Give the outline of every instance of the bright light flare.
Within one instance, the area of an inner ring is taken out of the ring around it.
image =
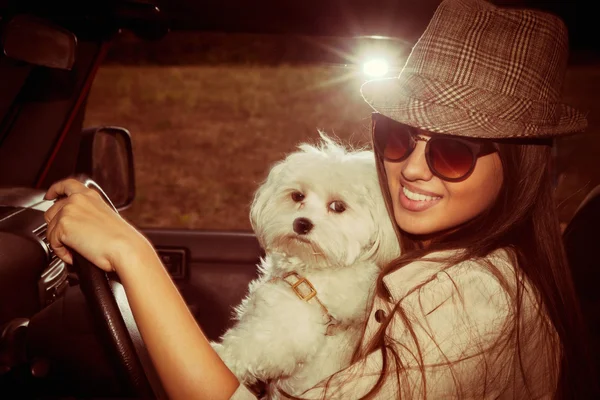
[[[365,62],[363,65],[363,72],[367,75],[371,77],[377,78],[385,76],[389,71],[389,64],[385,59],[381,58],[376,58]]]

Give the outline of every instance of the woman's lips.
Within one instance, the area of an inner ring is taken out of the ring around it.
[[[399,199],[400,205],[405,209],[409,211],[418,212],[424,211],[430,208],[439,203],[442,198],[441,196],[436,198],[432,200],[412,200],[408,198],[404,192],[404,186],[400,187]],[[408,187],[406,188],[410,191]]]
[[[413,186],[411,184],[405,183],[401,181],[400,184],[402,187],[407,189],[411,192],[415,194],[419,194],[432,197],[442,197],[442,196],[433,192],[426,191]]]

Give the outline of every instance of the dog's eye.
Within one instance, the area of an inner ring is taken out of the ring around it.
[[[304,200],[305,196],[300,192],[296,191],[291,193],[291,197],[294,202],[300,202]]]
[[[345,204],[341,201],[333,201],[331,204],[330,202],[329,209],[332,211],[336,213],[341,213],[345,211],[347,209],[346,208]]]

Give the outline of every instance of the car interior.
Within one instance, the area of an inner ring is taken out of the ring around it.
[[[0,1],[0,28],[3,50],[0,56],[0,398],[114,397],[166,398],[130,311],[125,294],[116,276],[102,272],[78,255],[72,267],[54,256],[45,235],[44,211],[53,203],[42,199],[50,184],[66,176],[75,176],[102,193],[108,203],[121,212],[131,205],[136,193],[131,135],[125,127],[101,126],[83,127],[87,99],[98,68],[109,50],[111,39],[124,29],[148,41],[158,41],[174,29],[199,29],[209,31],[283,33],[288,30],[317,35],[350,35],[348,25],[330,25],[337,2],[325,2],[317,15],[305,10],[318,9],[317,2],[275,6],[281,15],[297,14],[295,19],[265,20],[264,10],[272,3],[234,7],[214,1],[207,2],[205,15],[185,18],[184,2],[175,2],[165,17],[160,3],[138,0],[117,1],[67,2]],[[257,276],[256,265],[264,254],[252,232],[144,227],[139,229],[149,238],[208,339],[217,340],[231,325],[232,308],[243,299],[249,282]],[[600,186],[590,191],[564,229],[564,241],[575,284],[589,330],[593,355],[600,372],[600,294],[595,285],[599,272],[594,254],[600,217]],[[363,30],[381,26],[383,9],[352,1],[355,10],[371,22]],[[414,30],[424,25],[410,17],[402,27],[389,27],[383,34],[415,38]],[[420,6],[408,4],[407,13],[429,16],[438,2],[426,1]],[[258,19],[242,18],[246,12]]]

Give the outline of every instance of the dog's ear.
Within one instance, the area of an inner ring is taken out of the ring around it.
[[[378,199],[372,209],[373,217],[377,223],[375,238],[373,246],[373,254],[372,258],[379,267],[383,267],[400,256],[400,248],[399,239],[393,224],[392,219],[388,212],[382,199]]]
[[[252,228],[258,239],[261,247],[265,248],[265,244],[263,240],[263,226],[265,222],[265,215],[267,212],[270,205],[272,205],[278,187],[279,175],[281,171],[284,167],[283,162],[279,162],[272,167],[267,178],[259,187],[255,193],[250,208],[250,221]]]
[[[376,230],[372,248],[370,249],[369,256],[379,267],[383,267],[400,256],[400,243],[397,231],[395,225],[394,216],[388,212],[380,185],[379,180],[376,175],[365,178],[364,182],[367,182],[368,188],[368,192],[373,195],[369,197],[371,203],[369,209],[372,218],[376,223]],[[364,157],[370,157],[370,162],[372,162],[372,170],[374,174],[376,169],[374,162],[374,154],[370,151],[359,153]]]

